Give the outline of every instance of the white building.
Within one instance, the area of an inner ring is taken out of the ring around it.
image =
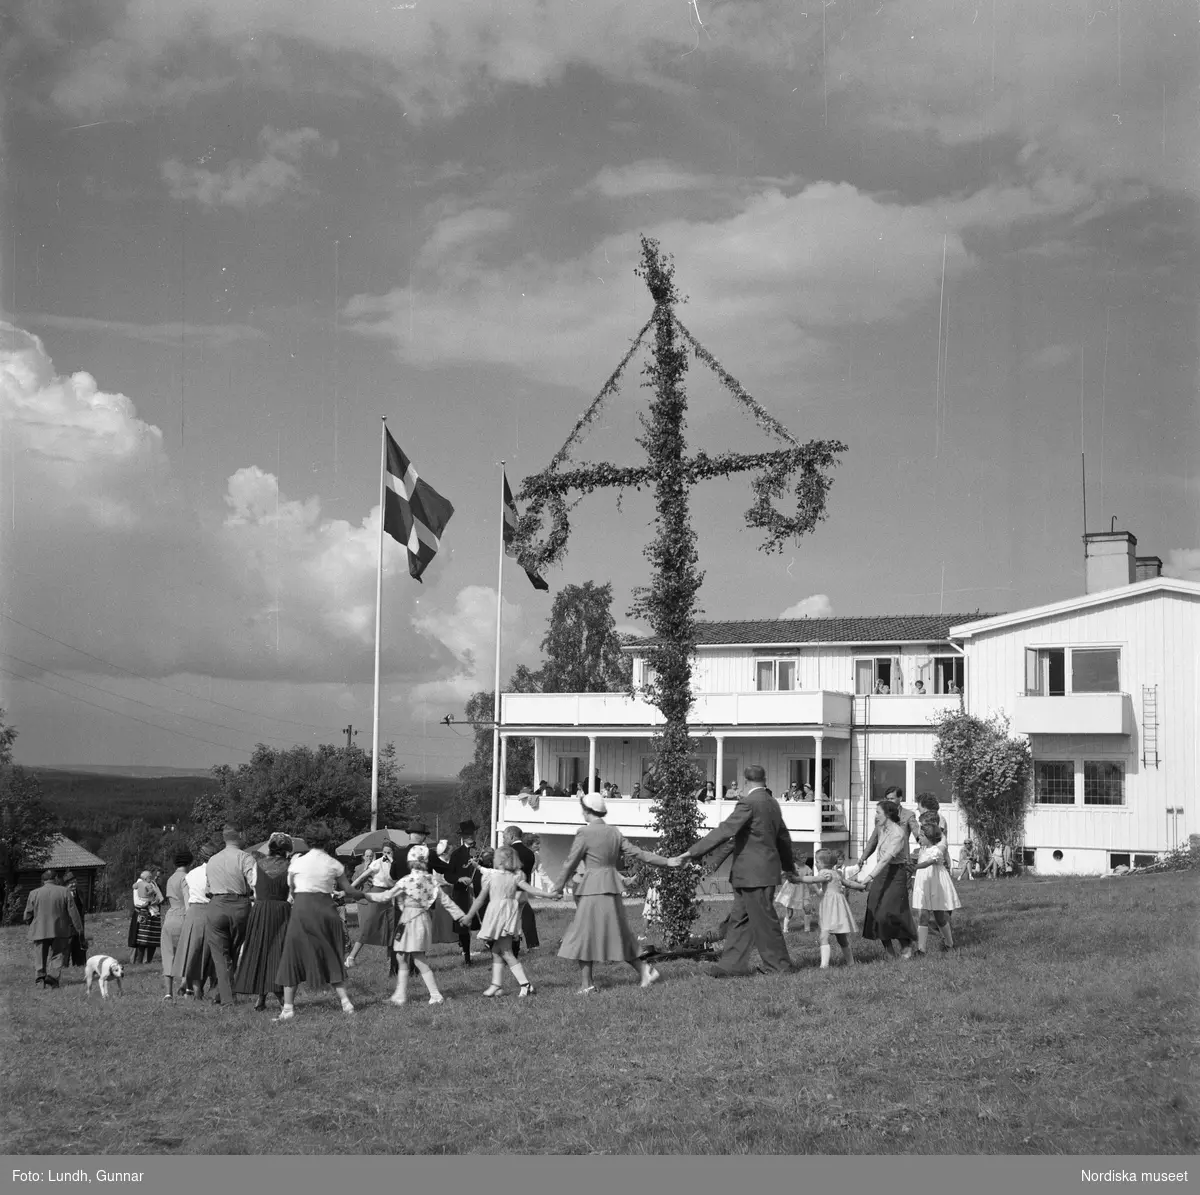
[[[747,764],[760,763],[777,798],[801,780],[813,786],[816,801],[782,803],[786,823],[803,857],[820,841],[854,854],[871,829],[871,805],[892,784],[902,788],[907,805],[931,791],[945,807],[953,851],[966,829],[933,761],[933,716],[960,705],[981,717],[1002,710],[1034,746],[1037,802],[1026,823],[1025,862],[1040,872],[1101,873],[1122,862],[1135,865],[1185,839],[1195,823],[1200,634],[1200,584],[1160,578],[1158,558],[1135,558],[1133,536],[1119,532],[1087,537],[1087,595],[1036,609],[996,616],[932,615],[698,623],[692,716],[693,763],[719,789],[734,782]],[[544,779],[565,791],[593,776],[618,785],[623,797],[609,802],[609,821],[637,840],[653,839],[652,800],[632,794],[653,761],[652,734],[663,718],[651,704],[622,694],[506,694],[501,701],[501,759],[509,736],[534,739],[535,787]],[[582,821],[577,798],[543,796],[536,811],[514,794],[501,794],[499,820],[541,836],[544,867],[553,877]],[[702,808],[706,829],[718,824],[733,805],[719,794]],[[635,689],[645,682],[645,641],[632,643]]]

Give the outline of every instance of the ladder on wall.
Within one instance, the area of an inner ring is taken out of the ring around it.
[[[1159,729],[1157,699],[1157,686],[1142,686],[1142,766],[1159,767],[1158,734]]]

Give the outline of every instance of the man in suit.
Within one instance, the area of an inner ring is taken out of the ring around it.
[[[33,945],[36,965],[35,984],[41,984],[47,989],[57,988],[64,958],[68,953],[73,933],[82,936],[83,923],[73,897],[67,888],[55,883],[54,871],[47,870],[42,873],[42,885],[30,893],[24,913],[24,921],[28,927],[27,938]]]
[[[520,865],[522,877],[526,883],[532,884],[532,876],[536,861],[534,853],[524,841],[523,832],[518,825],[509,825],[504,832],[504,844],[512,849]],[[540,943],[534,910],[527,900],[522,905],[521,930],[521,938],[529,949],[537,947]],[[514,937],[513,946],[514,956],[518,955],[521,943]]]
[[[470,908],[481,887],[473,857],[477,827],[473,820],[467,819],[459,823],[458,832],[461,843],[451,852],[445,871],[446,878],[451,884],[451,897],[464,912]],[[479,921],[477,916],[472,924],[460,922],[458,931],[464,966],[471,966],[470,938],[472,930],[478,930]]]
[[[732,855],[730,879],[735,895],[721,958],[709,973],[718,978],[750,974],[749,957],[752,946],[758,949],[764,972],[790,972],[792,965],[773,901],[783,873],[796,882],[792,845],[778,804],[765,787],[765,770],[757,764],[744,769],[748,790],[740,796],[732,814],[707,836],[694,844],[678,859],[698,859],[713,852],[715,865]]]

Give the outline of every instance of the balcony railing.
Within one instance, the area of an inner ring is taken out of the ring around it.
[[[1019,695],[1015,698],[1013,714],[1013,729],[1023,734],[1069,734],[1092,735],[1097,734],[1128,735],[1132,733],[1133,719],[1130,695],[1122,693],[1079,693],[1056,696]]]
[[[832,691],[809,691],[696,694],[688,719],[696,724],[720,726],[848,726],[850,719],[851,695]],[[537,694],[504,693],[501,698],[501,723],[505,726],[586,726],[657,727],[665,721],[658,709],[642,699],[617,693]]]
[[[875,695],[857,695],[854,699],[854,718],[856,726],[928,726],[936,716],[948,710],[960,709],[961,696],[954,694],[879,694]]]
[[[534,833],[573,834],[584,824],[578,798],[541,797],[538,809],[534,811],[513,794],[501,797],[500,820],[502,824],[515,823]],[[631,836],[643,837],[653,833],[653,802],[647,799],[617,798],[609,800],[606,821]],[[817,826],[818,808],[815,802],[781,802],[781,809],[785,825],[793,837],[814,838]],[[822,815],[822,836],[833,840],[844,839],[849,835],[842,801],[835,801],[832,808],[827,806]],[[702,833],[713,829],[732,812],[736,801],[726,799],[700,804],[703,820]]]

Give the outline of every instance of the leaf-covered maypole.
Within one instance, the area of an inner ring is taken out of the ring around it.
[[[696,840],[702,819],[695,796],[696,780],[689,758],[688,716],[692,700],[691,667],[695,649],[696,598],[702,579],[688,504],[689,488],[706,479],[753,471],[754,503],[745,515],[747,526],[766,531],[762,551],[782,550],[785,543],[811,530],[824,517],[831,470],[846,446],[837,440],[800,443],[740,386],[678,320],[673,262],[652,238],[641,238],[642,256],[637,271],[654,299],[654,309],[624,357],[545,470],[525,478],[518,498],[527,504],[517,530],[515,548],[522,567],[540,572],[564,558],[569,533],[567,495],[585,495],[599,488],[655,486],[657,536],[643,551],[653,566],[651,585],[637,591],[630,615],[647,620],[654,633],[645,653],[652,677],[645,697],[663,713],[664,727],[655,740],[656,802],[654,808],[659,851],[668,856],[680,854]],[[685,456],[686,396],[683,384],[690,350],[709,367],[765,433],[787,444],[784,449],[765,453]],[[655,335],[652,356],[644,371],[654,396],[643,420],[646,465],[584,464],[568,470],[563,465],[606,399],[618,389],[621,375],[652,327]],[[661,873],[662,914],[667,940],[674,946],[685,940],[694,917],[698,870],[689,867]],[[795,515],[785,515],[773,505],[794,479]],[[548,511],[551,527],[542,529]]]

